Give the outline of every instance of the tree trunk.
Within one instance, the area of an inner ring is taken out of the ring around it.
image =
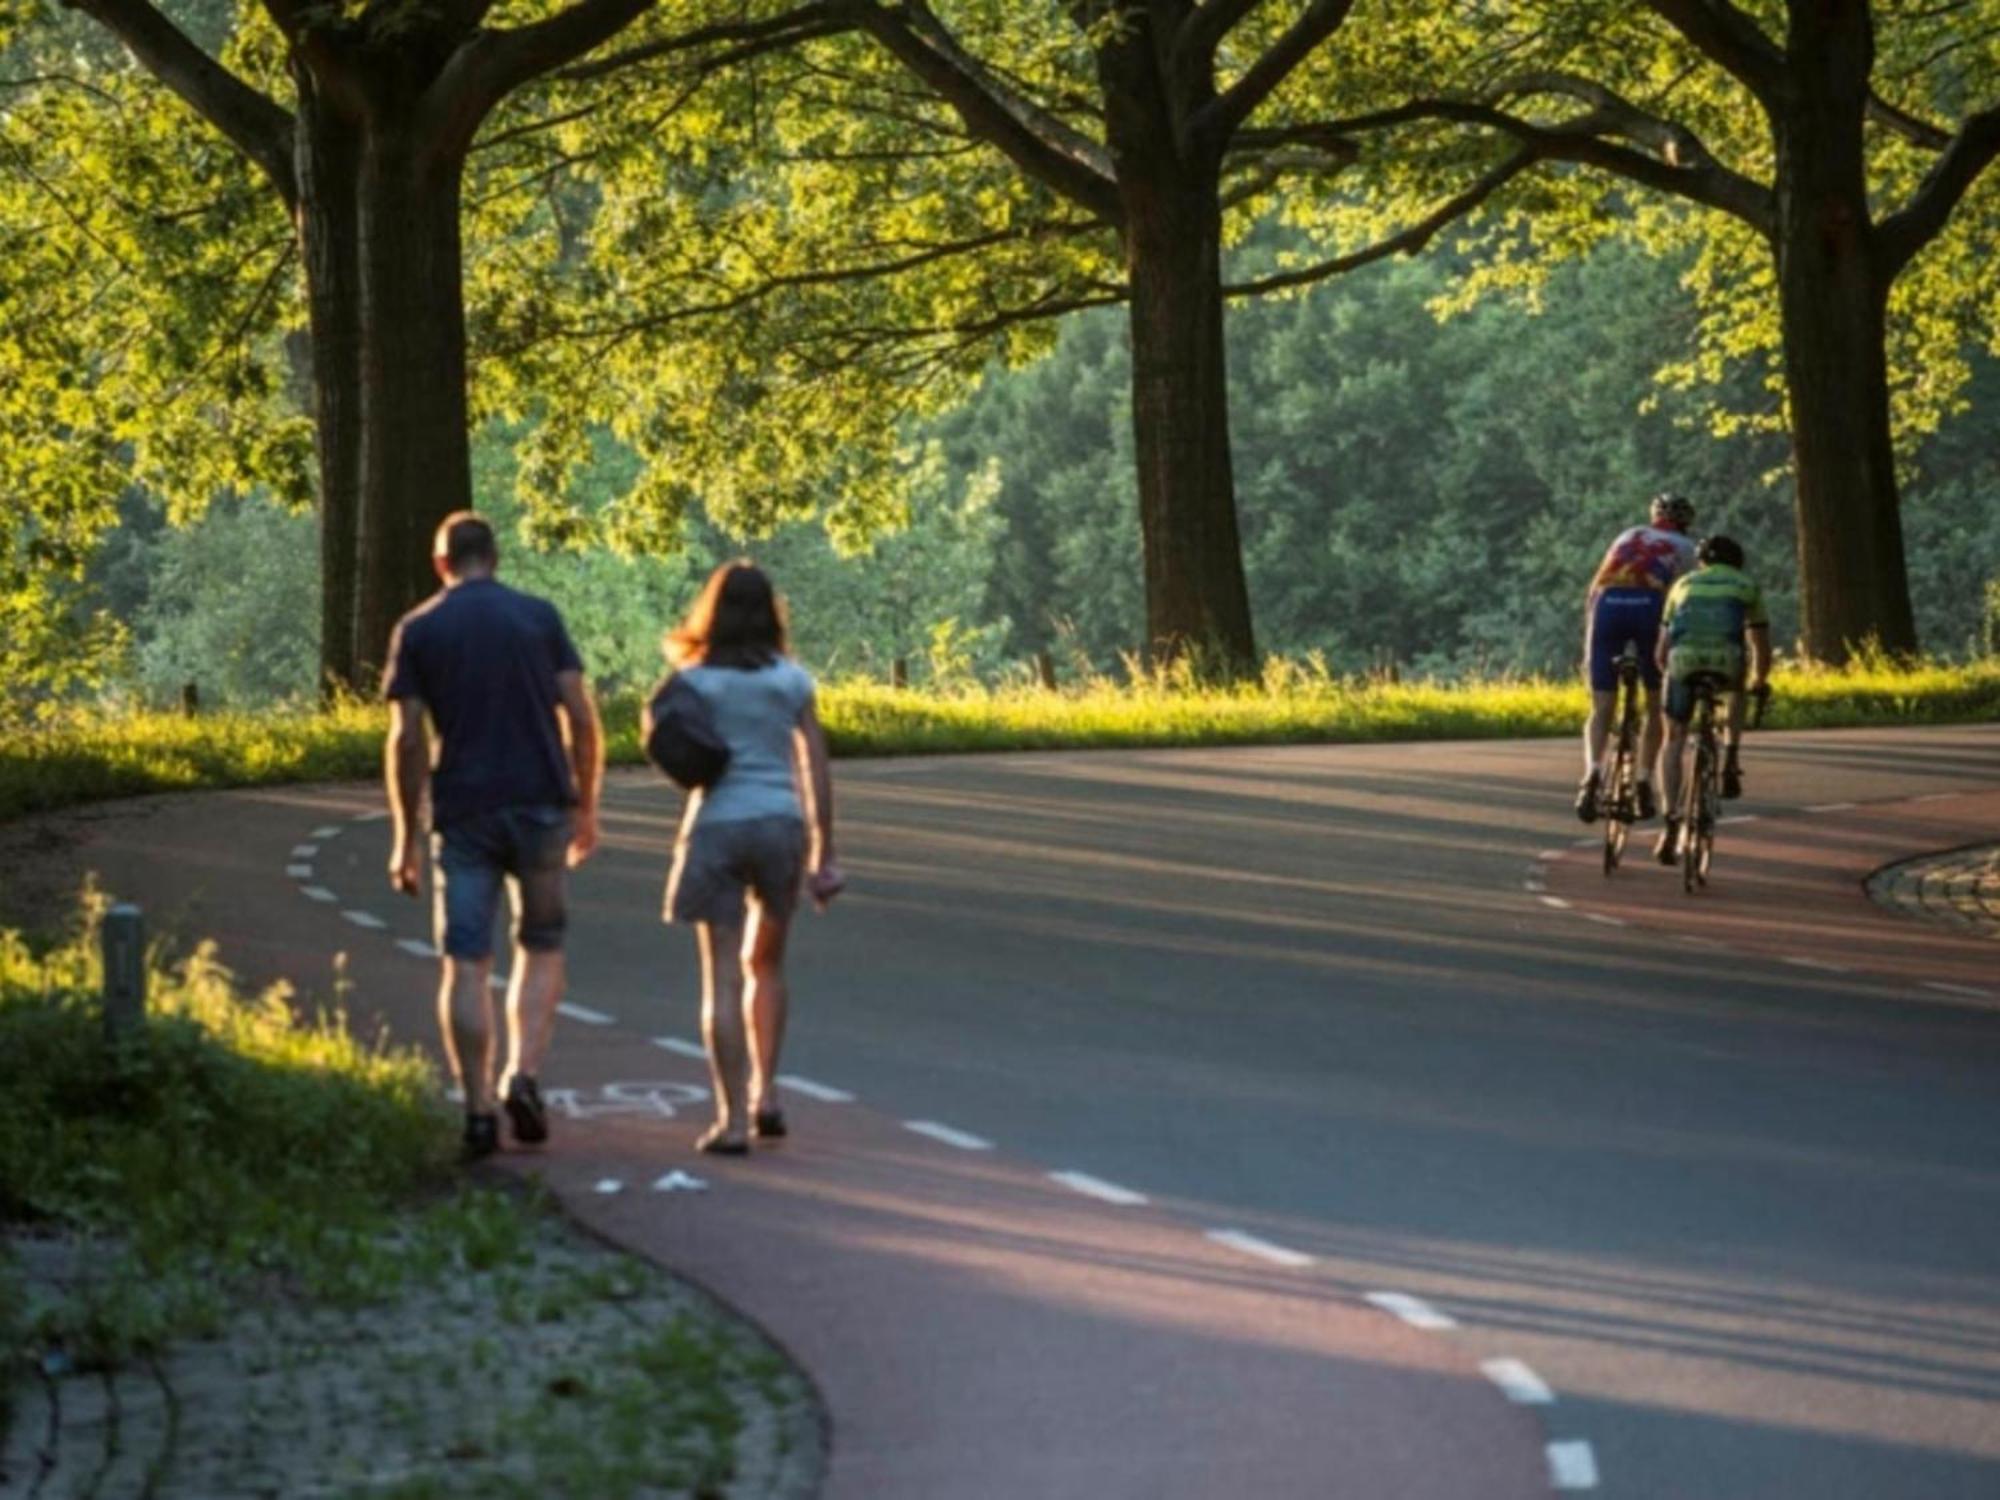
[[[319,472],[320,610],[320,688],[323,696],[365,689],[356,656],[357,554],[361,492],[361,292],[358,253],[358,179],[360,162],[358,133],[319,93],[308,69],[294,68],[299,97],[296,160],[299,187],[298,228],[308,292],[313,411]]]
[[[1151,181],[1125,182],[1125,242],[1131,291],[1132,397],[1145,577],[1147,644],[1155,662],[1188,659],[1205,679],[1236,679],[1256,674],[1258,662],[1243,566],[1233,482],[1224,342],[1219,192],[1214,170],[1178,162]]]
[[[1917,641],[1907,576],[1890,421],[1886,347],[1887,280],[1877,259],[1867,197],[1862,134],[1872,56],[1871,24],[1865,0],[1825,0],[1793,28],[1790,87],[1778,120],[1776,262],[1794,452],[1803,647],[1809,657],[1837,665],[1871,642],[1896,655],[1915,653]]]
[[[433,533],[444,516],[471,503],[459,201],[462,159],[441,160],[417,150],[412,124],[387,111],[370,120],[360,176],[362,491],[357,559],[356,660],[360,673],[371,680],[385,664],[387,644],[396,618],[437,587],[430,561]]]

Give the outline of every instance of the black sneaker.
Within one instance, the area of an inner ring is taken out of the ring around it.
[[[532,1076],[516,1074],[509,1082],[504,1101],[514,1139],[521,1144],[539,1144],[545,1142],[549,1136],[546,1109],[535,1080]]]
[[[1724,800],[1733,800],[1740,799],[1743,793],[1743,780],[1740,767],[1734,760],[1726,762],[1722,773],[1721,784],[1721,795]]]
[[[1679,855],[1680,819],[1670,816],[1665,819],[1664,826],[1655,849],[1655,856],[1660,865],[1671,866],[1676,863]]]
[[[1636,812],[1636,821],[1649,821],[1658,814],[1658,802],[1654,788],[1650,780],[1637,781],[1635,788]]]
[[[461,1162],[470,1164],[492,1156],[499,1148],[498,1117],[493,1113],[468,1113],[465,1118],[461,1149]]]
[[[1578,817],[1585,824],[1593,823],[1599,818],[1600,780],[1596,773],[1590,773],[1581,781],[1575,801],[1575,809]]]

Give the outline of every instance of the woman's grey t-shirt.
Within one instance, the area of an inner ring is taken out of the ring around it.
[[[710,708],[717,731],[732,752],[725,773],[712,785],[694,792],[682,828],[691,830],[697,822],[714,823],[777,816],[804,817],[797,781],[794,735],[815,693],[810,675],[793,661],[782,658],[769,666],[752,670],[704,666],[684,667],[679,674],[695,688]]]

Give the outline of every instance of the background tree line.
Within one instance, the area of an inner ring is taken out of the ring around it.
[[[507,434],[534,536],[669,552],[706,518],[734,530],[817,516],[845,546],[894,521],[924,479],[905,459],[911,432],[958,404],[994,360],[1020,366],[1050,349],[1059,315],[1123,306],[1126,484],[1139,542],[1142,652],[1243,673],[1257,657],[1244,571],[1251,492],[1236,459],[1244,413],[1221,309],[1347,274],[1479,215],[1450,295],[1547,279],[1564,257],[1616,238],[1686,261],[1702,314],[1675,362],[1714,388],[1750,366],[1749,425],[1786,429],[1805,644],[1833,660],[1872,637],[1893,651],[1916,644],[1891,415],[1902,410],[1902,460],[1959,395],[1969,347],[1994,338],[1991,260],[1977,251],[2000,218],[2000,102],[1993,99],[2000,0],[1911,9],[1856,0],[1543,0],[1507,7],[1428,0],[1158,0],[755,3],[205,0],[6,0],[0,11],[0,208],[12,273],[0,290],[0,484],[24,517],[1,551],[13,663],[107,638],[50,625],[50,578],[76,577],[131,475],[186,520],[222,493],[317,501],[322,674],[365,684],[394,614],[426,588],[420,544],[438,514],[473,498],[471,439]],[[609,496],[595,453],[607,433],[631,460]],[[1321,380],[1351,379],[1348,351],[1323,344]],[[1245,241],[1276,221],[1290,230],[1270,256]]]
[[[1229,316],[1247,572],[1267,648],[1357,673],[1388,666],[1450,675],[1568,671],[1577,655],[1583,589],[1602,545],[1662,486],[1689,492],[1708,525],[1738,534],[1772,597],[1780,645],[1793,650],[1798,616],[1783,435],[1746,426],[1717,435],[1709,392],[1656,386],[1652,374],[1686,348],[1701,313],[1675,264],[1610,244],[1558,271],[1538,299],[1498,298],[1441,321],[1431,309],[1460,273],[1447,257],[1383,265],[1306,296],[1242,307]],[[910,433],[916,483],[906,526],[842,557],[817,522],[796,521],[754,540],[696,521],[687,548],[670,556],[623,558],[599,546],[539,553],[515,543],[508,575],[560,600],[592,666],[611,686],[642,687],[658,669],[657,639],[715,560],[745,549],[772,565],[793,600],[802,654],[818,669],[886,677],[901,656],[918,684],[1028,679],[1036,652],[1050,653],[1061,675],[1123,672],[1146,629],[1128,443],[1128,349],[1115,313],[1071,319],[1050,357],[1020,372],[994,371],[968,403]],[[167,702],[191,679],[211,698],[246,704],[309,697],[315,669],[313,519],[262,502],[221,506],[189,530],[165,527],[158,504],[132,496],[127,525],[94,568],[88,604],[133,623],[114,675],[124,691]],[[1969,404],[1920,447],[1907,498],[1914,599],[1925,638],[1952,656],[1993,649],[2000,606],[2000,363],[1977,362]],[[473,445],[475,481],[520,536],[508,436],[491,432]],[[578,491],[586,513],[615,505],[635,460],[602,434]],[[1753,408],[1761,383],[1745,371],[1725,394]]]

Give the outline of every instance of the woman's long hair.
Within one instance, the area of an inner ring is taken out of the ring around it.
[[[722,564],[714,570],[681,623],[667,634],[663,644],[668,661],[676,668],[700,665],[752,670],[772,664],[788,651],[788,630],[785,607],[766,574],[745,558]]]

